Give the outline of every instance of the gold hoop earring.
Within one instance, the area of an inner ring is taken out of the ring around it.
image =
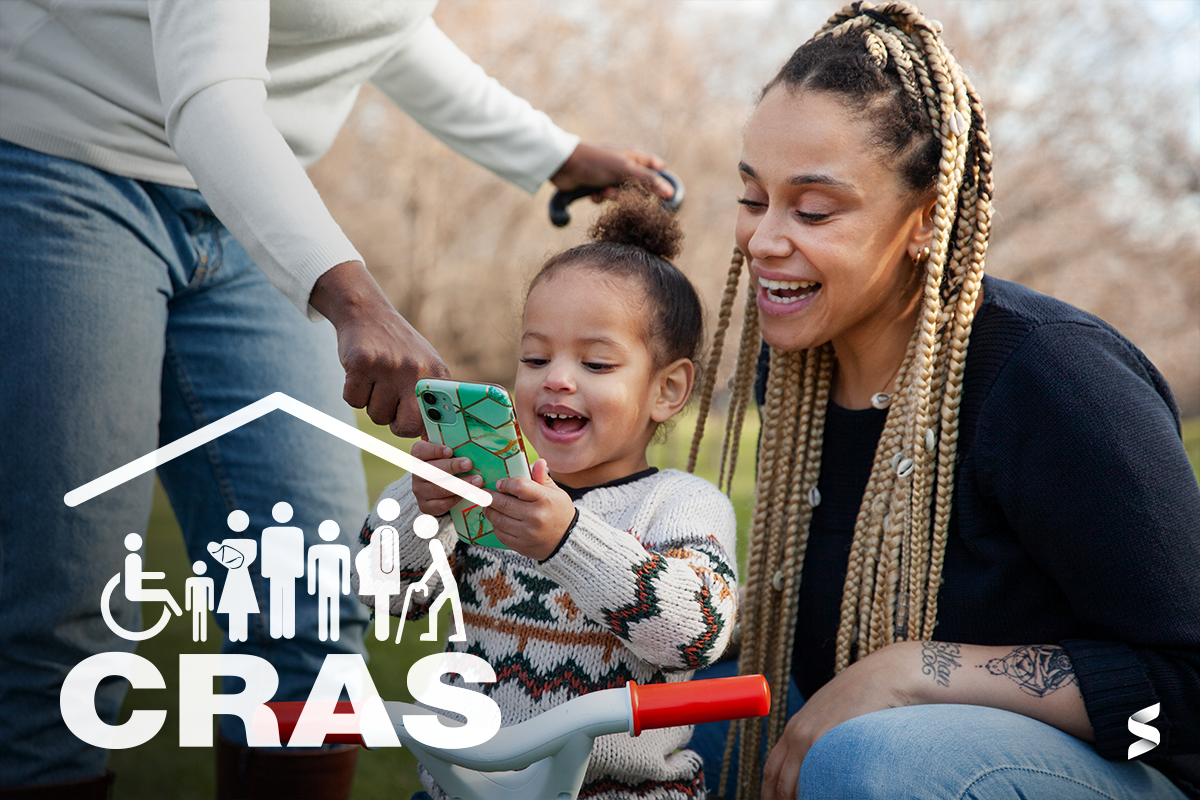
[[[915,265],[920,266],[924,264],[929,259],[931,252],[930,246],[924,246],[914,261]]]

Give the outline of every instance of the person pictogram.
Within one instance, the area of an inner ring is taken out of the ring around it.
[[[386,525],[376,529],[370,541],[355,557],[355,569],[359,577],[359,594],[374,597],[374,608],[379,609],[375,615],[375,635],[378,641],[386,641],[390,634],[390,614],[385,611],[390,608],[391,597],[401,593],[402,582],[399,566],[399,534],[392,525]],[[394,499],[384,498],[377,506],[378,515],[386,522],[393,522],[399,515],[399,505]]]
[[[410,585],[407,591],[396,640],[399,644],[413,593],[429,595],[431,582],[435,576],[441,580],[442,590],[431,603],[429,609],[429,631],[418,638],[423,641],[437,641],[438,612],[445,603],[450,602],[455,624],[455,632],[448,637],[448,641],[465,641],[466,637],[456,579],[450,566],[442,542],[435,537],[438,531],[438,519],[422,513],[413,521],[413,529],[417,536],[428,541],[432,563],[420,581]]]
[[[317,594],[318,606],[318,634],[321,641],[328,639],[336,642],[339,638],[339,616],[340,594],[349,594],[351,590],[350,581],[350,548],[343,544],[319,544],[309,548],[307,564],[309,594]],[[318,534],[323,541],[331,542],[337,539],[340,529],[337,523],[331,520],[324,520],[318,527]]]
[[[227,614],[228,639],[232,642],[248,640],[248,616],[260,611],[249,572],[249,567],[257,556],[258,543],[252,538],[230,538],[219,542],[210,542],[207,547],[209,554],[228,570],[216,612]],[[249,517],[244,511],[236,510],[228,514],[227,525],[236,534],[246,530],[249,524]]]
[[[215,584],[211,578],[203,577],[207,570],[206,562],[198,560],[193,563],[192,567],[196,577],[191,577],[185,580],[185,609],[192,611],[192,636],[194,642],[207,641],[207,622],[208,612],[214,609],[215,599]]]
[[[159,621],[148,630],[137,632],[129,631],[117,624],[111,613],[110,604],[112,592],[124,576],[126,598],[132,602],[151,601],[163,601],[177,617],[184,613],[168,589],[148,589],[142,584],[148,580],[160,580],[166,577],[164,572],[146,572],[142,570],[142,537],[136,533],[129,533],[123,542],[130,553],[126,556],[124,571],[113,576],[104,589],[101,600],[101,614],[106,624],[117,635],[130,641],[140,641],[150,638],[163,630],[170,618],[170,614],[165,607]]]
[[[284,525],[294,516],[292,506],[285,502],[278,502],[272,508],[272,518],[281,525],[264,528],[261,539],[262,545],[260,572],[269,582],[270,603],[269,610],[269,630],[272,638],[295,638],[295,582],[303,577],[305,566],[304,537],[302,528]]]

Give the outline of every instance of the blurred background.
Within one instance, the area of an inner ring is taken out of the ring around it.
[[[921,10],[944,23],[944,36],[983,98],[995,153],[995,215],[987,271],[1068,301],[1107,320],[1146,352],[1169,379],[1186,416],[1200,414],[1200,1],[927,0]],[[715,312],[733,239],[740,133],[760,87],[838,5],[832,2],[730,1],[446,0],[434,14],[441,28],[490,73],[585,141],[637,143],[664,156],[688,187],[680,218],[687,237],[679,262]],[[548,254],[582,241],[595,210],[587,201],[575,204],[573,225],[559,232],[547,223],[548,185],[533,199],[459,156],[421,131],[378,92],[368,86],[334,148],[311,172],[315,183],[395,305],[442,354],[456,378],[510,383],[515,371],[518,314],[525,284]]]
[[[1185,415],[1184,440],[1200,475],[1200,0],[925,0],[920,7],[944,24],[944,35],[984,99],[995,153],[996,202],[987,271],[1078,305],[1113,324],[1148,354],[1170,381]],[[733,241],[741,131],[761,86],[839,5],[835,2],[755,0],[443,0],[434,18],[463,49],[503,83],[588,141],[635,143],[663,155],[688,187],[680,220],[687,236],[678,265],[696,282],[712,313],[716,311]],[[582,242],[597,209],[584,200],[572,207],[573,223],[560,231],[548,223],[549,185],[533,198],[458,156],[420,130],[377,91],[366,87],[336,146],[311,172],[317,187],[395,305],[438,349],[457,378],[512,384],[524,286],[548,254]],[[213,797],[212,749],[178,747],[176,706],[156,690],[130,690],[120,721],[139,708],[168,708],[163,732],[141,747],[112,753],[117,798]],[[361,753],[353,797],[408,799],[419,786],[408,750],[382,750]],[[177,526],[160,487],[147,536],[147,570],[164,571],[177,598],[190,571]],[[368,637],[371,675],[385,699],[409,700],[404,676],[411,661],[443,647],[441,643],[380,643]],[[138,648],[176,689],[179,653],[216,651],[218,640],[194,644],[186,616]],[[732,497],[743,523],[752,502],[754,414],[750,414]],[[682,467],[692,426],[687,418],[649,456],[660,467]],[[370,496],[403,474],[398,468],[365,454]],[[713,419],[697,473],[714,480],[722,419]],[[405,449],[410,447],[360,415],[360,427]]]

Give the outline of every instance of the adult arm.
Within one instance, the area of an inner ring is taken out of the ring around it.
[[[736,521],[728,499],[710,484],[692,476],[676,476],[658,483],[640,515],[646,528],[633,532],[615,528],[589,508],[581,508],[574,528],[555,554],[537,566],[539,571],[569,591],[572,601],[588,618],[610,630],[639,657],[666,670],[693,670],[719,659],[728,644],[736,617],[737,589],[733,558]]]
[[[505,88],[468,57],[430,19],[426,20],[376,73],[372,81],[402,109],[439,140],[503,178],[531,193],[549,178],[560,190],[585,186],[610,186],[630,179],[646,181],[663,196],[670,196],[671,186],[651,170],[666,166],[660,158],[635,148],[588,144],[555,126],[548,116]]]
[[[365,408],[376,423],[391,423],[398,434],[415,435],[421,431],[411,387],[419,377],[447,375],[437,352],[394,310],[365,268],[362,258],[330,215],[305,172],[265,111],[270,4],[266,2],[213,2],[209,0],[151,0],[150,11],[152,41],[168,139],[214,211],[276,287],[311,318],[328,317],[337,329],[341,361],[348,374],[343,396],[352,405]]]

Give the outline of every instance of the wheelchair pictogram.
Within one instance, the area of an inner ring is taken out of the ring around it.
[[[122,579],[122,573],[115,574],[106,585],[101,597],[101,615],[112,632],[126,640],[139,641],[148,639],[163,631],[170,619],[172,611],[178,617],[184,613],[168,589],[148,589],[143,586],[143,581],[165,579],[165,572],[143,572],[140,551],[143,539],[136,533],[130,533],[125,538],[126,548],[131,551],[125,558],[125,597],[132,602],[145,601],[161,601],[167,604],[158,622],[150,628],[139,632],[129,631],[118,624],[112,616],[110,607],[111,595]]]

